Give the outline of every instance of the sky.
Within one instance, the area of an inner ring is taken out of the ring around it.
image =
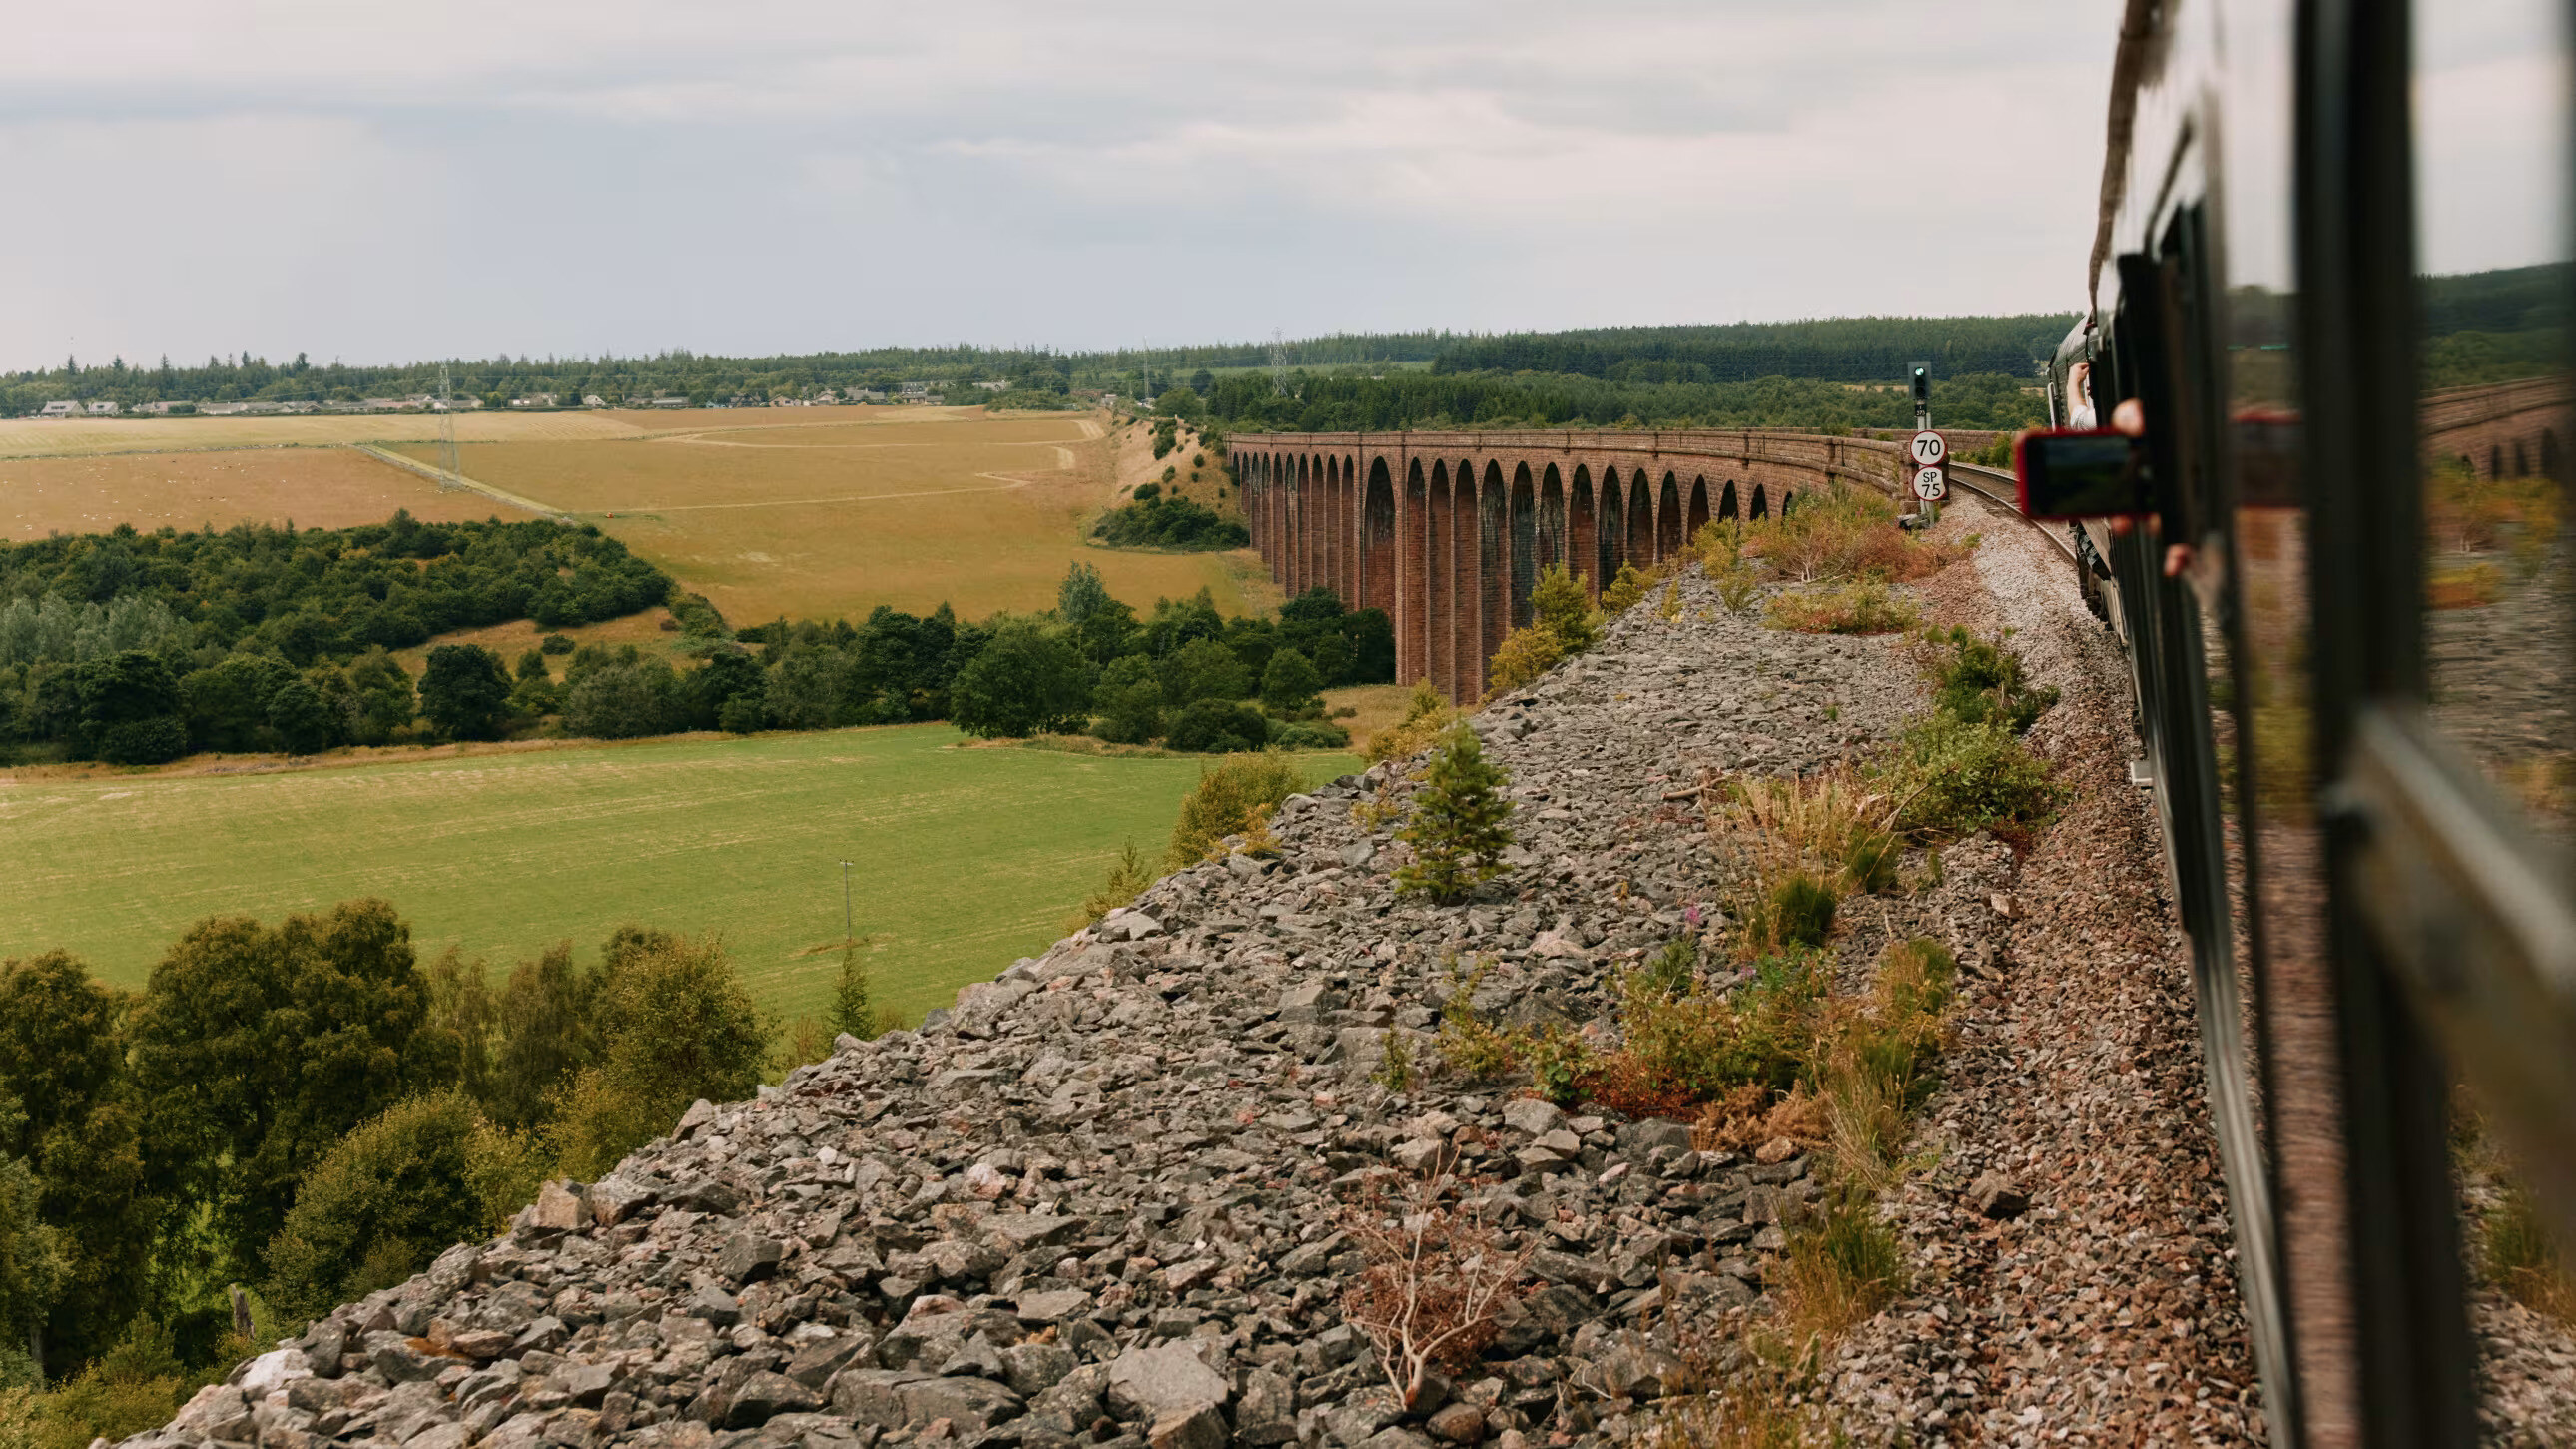
[[[2070,310],[2080,304],[2117,0],[1795,0],[1309,0],[1304,5],[755,3],[124,0],[110,8],[0,1],[0,166],[15,202],[0,233],[0,367],[248,353],[367,363],[445,356],[789,352],[958,341],[1088,348],[1368,330],[1549,328],[1862,314]]]

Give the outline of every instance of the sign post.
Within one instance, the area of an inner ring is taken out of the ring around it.
[[[1909,443],[1908,454],[1915,469],[1911,482],[1912,491],[1918,500],[1925,527],[1937,518],[1938,505],[1946,496],[1946,479],[1942,465],[1946,457],[1946,440],[1931,429],[1929,410],[1929,361],[1916,361],[1910,365],[1910,389],[1915,411],[1915,434]]]

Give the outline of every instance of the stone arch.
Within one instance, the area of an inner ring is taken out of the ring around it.
[[[1568,567],[1576,572],[1584,588],[1587,600],[1596,603],[1601,582],[1597,557],[1599,542],[1591,479],[1587,467],[1576,465],[1569,498],[1567,544]]]
[[[1429,570],[1426,534],[1426,480],[1419,460],[1410,460],[1397,522],[1401,560],[1393,613],[1398,640],[1398,684],[1427,678],[1427,589]]]
[[[1779,508],[1779,516],[1784,520],[1790,517],[1799,496],[1796,492],[1784,485],[1784,489]]]
[[[1695,538],[1700,530],[1710,519],[1708,488],[1704,477],[1695,478],[1690,494],[1684,533],[1685,539]]]
[[[1527,627],[1531,621],[1530,595],[1539,563],[1538,513],[1536,492],[1528,465],[1520,462],[1514,470],[1510,489],[1509,616],[1513,628]]]
[[[1661,481],[1656,511],[1655,558],[1660,564],[1678,557],[1684,540],[1682,502],[1676,476],[1668,471]]]
[[[1344,460],[1337,455],[1327,460],[1325,472],[1326,495],[1324,572],[1320,581],[1348,605],[1350,596],[1345,584],[1349,561],[1347,557],[1352,531],[1346,527],[1347,511]]]
[[[1617,467],[1605,468],[1601,476],[1596,564],[1600,571],[1600,583],[1605,587],[1614,580],[1626,557],[1625,546],[1626,521],[1625,498]]]
[[[1472,683],[1471,693],[1481,695],[1485,687],[1486,665],[1506,635],[1510,615],[1509,518],[1505,483],[1498,460],[1486,462],[1477,499],[1478,630],[1472,670],[1466,671]]]
[[[2529,477],[2531,472],[2528,453],[2524,441],[2516,437],[2512,445],[2514,477]]]
[[[1753,488],[1748,516],[1750,520],[1763,520],[1769,516],[1765,486],[1758,481]]]
[[[1723,488],[1717,516],[1720,520],[1731,521],[1740,520],[1740,504],[1735,480],[1727,480]]]
[[[1540,571],[1566,565],[1567,507],[1563,479],[1556,465],[1550,464],[1544,468],[1539,484],[1537,510],[1537,559]]]
[[[2543,428],[2540,437],[2540,466],[2543,476],[2556,480],[2563,480],[2564,462],[2559,441],[2554,429]]]
[[[1342,566],[1336,592],[1348,608],[1360,607],[1354,601],[1363,588],[1360,541],[1363,523],[1363,491],[1356,458],[1346,457],[1342,460],[1340,495],[1340,537],[1343,543]]]
[[[1449,474],[1445,464],[1435,461],[1430,475],[1426,513],[1426,629],[1429,678],[1445,695],[1456,698],[1454,635],[1456,618],[1455,566],[1455,523]]]
[[[2505,476],[2502,450],[2500,445],[2490,444],[2487,476],[2491,479],[2500,479]]]
[[[1383,456],[1373,460],[1367,470],[1361,508],[1360,565],[1358,572],[1358,607],[1375,607],[1386,611],[1391,621],[1395,617],[1394,596],[1396,581],[1396,503],[1390,473]]]
[[[1650,568],[1655,561],[1653,519],[1649,478],[1643,470],[1637,470],[1630,479],[1628,493],[1629,506],[1622,561]]]

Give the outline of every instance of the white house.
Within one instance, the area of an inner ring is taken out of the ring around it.
[[[593,409],[604,408],[609,405],[601,395],[591,394],[583,397],[582,401],[584,406]]]
[[[511,408],[551,408],[556,406],[557,394],[534,394],[511,399]]]
[[[120,405],[113,400],[90,402],[87,407],[88,416],[98,417],[103,416],[110,417],[120,415]]]
[[[689,406],[689,400],[684,396],[677,397],[667,396],[662,396],[652,399],[652,406],[658,409],[683,409]]]
[[[43,405],[39,416],[49,418],[64,418],[80,416],[83,412],[82,404],[74,400],[56,400]]]

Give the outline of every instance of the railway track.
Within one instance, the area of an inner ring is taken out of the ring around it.
[[[2027,519],[2020,513],[2018,483],[2013,475],[1997,470],[1954,462],[1944,464],[1952,484],[1997,506],[2003,514],[2046,539],[2072,564],[2078,560],[2069,536],[2044,524]]]

